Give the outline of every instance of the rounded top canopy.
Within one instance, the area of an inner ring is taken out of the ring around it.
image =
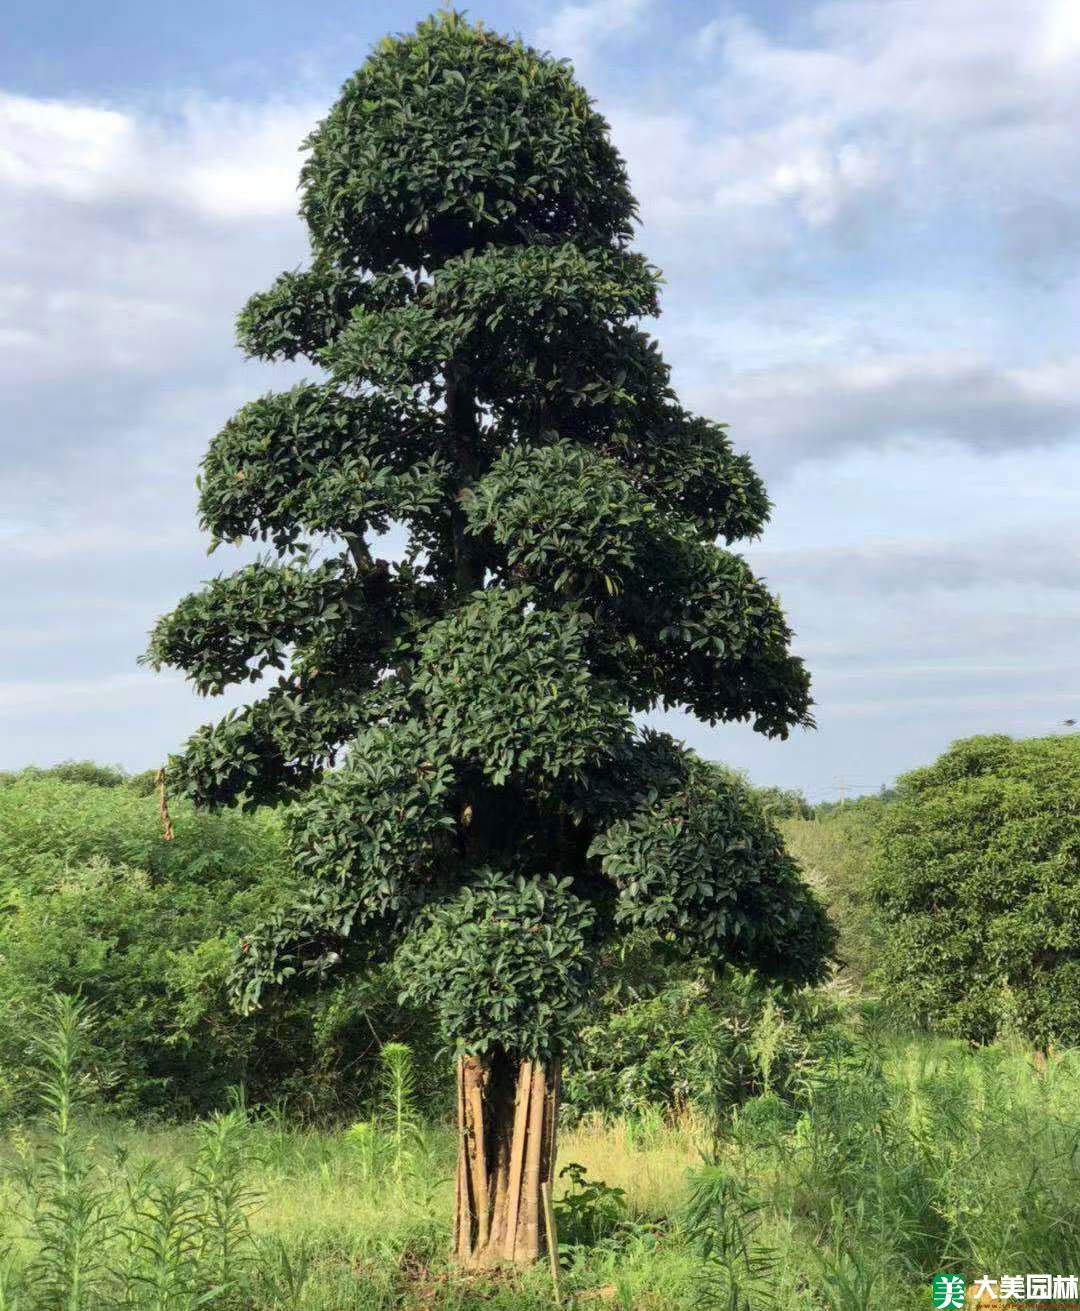
[[[624,163],[609,139],[608,127],[566,65],[445,11],[424,21],[409,36],[385,39],[345,85],[338,100],[308,140],[311,153],[302,171],[302,211],[316,254],[348,268],[381,271],[398,266],[432,269],[465,250],[482,246],[574,240],[586,245],[626,243],[636,211]]]

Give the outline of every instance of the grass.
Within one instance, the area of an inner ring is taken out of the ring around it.
[[[932,1274],[1080,1273],[1080,1052],[1059,1053],[1041,1072],[1020,1046],[971,1050],[955,1042],[875,1034],[871,1024],[822,1050],[793,1102],[770,1094],[751,1100],[718,1133],[689,1117],[670,1124],[657,1112],[609,1123],[585,1121],[562,1135],[559,1162],[583,1167],[564,1176],[558,1210],[564,1253],[561,1305],[660,1311],[790,1309],[794,1311],[859,1311],[874,1305],[926,1311]],[[298,1127],[275,1115],[251,1115],[240,1107],[196,1126],[140,1126],[94,1114],[78,1078],[79,1019],[61,1006],[46,1044],[45,1118],[34,1126],[10,1132],[0,1148],[0,1311],[191,1311],[199,1305],[229,1311],[469,1311],[556,1306],[547,1269],[481,1280],[461,1278],[447,1267],[454,1145],[450,1128],[415,1122],[399,1068],[388,1073],[386,1114],[337,1132]]]

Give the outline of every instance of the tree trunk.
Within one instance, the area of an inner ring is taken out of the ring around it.
[[[543,1184],[553,1182],[555,1164],[558,1068],[547,1071],[538,1063],[513,1061],[501,1052],[484,1061],[469,1056],[458,1060],[457,1081],[459,1145],[453,1257],[468,1268],[488,1268],[501,1262],[532,1263],[547,1249],[541,1192]]]

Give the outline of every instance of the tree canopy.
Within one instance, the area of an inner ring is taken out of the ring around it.
[[[1020,1034],[1041,1045],[1080,1042],[1080,737],[1058,736],[1017,740],[995,734],[958,741],[932,765],[902,777],[897,798],[881,813],[871,891],[885,929],[880,972],[889,994],[920,1023],[978,1041],[990,1041],[1000,1032]]]
[[[622,158],[570,66],[445,12],[377,46],[307,141],[300,204],[310,237],[311,262],[252,298],[238,317],[241,347],[261,360],[309,360],[314,378],[245,405],[211,443],[200,474],[200,520],[215,544],[248,538],[267,543],[272,553],[184,599],[153,631],[147,659],[182,668],[207,695],[249,680],[264,690],[258,700],[197,733],[169,766],[171,785],[208,807],[293,801],[287,824],[304,895],[243,942],[235,980],[243,1005],[255,1005],[264,986],[392,959],[410,996],[431,1001],[460,1051],[556,1059],[578,1026],[599,944],[645,926],[672,952],[750,964],[777,978],[820,978],[832,938],[824,916],[747,787],[634,718],[657,707],[685,707],[709,723],[745,721],[772,737],[810,723],[809,681],[778,603],[729,544],[761,532],[770,508],[762,483],[720,424],[685,411],[672,390],[667,364],[640,321],[657,313],[658,272],[629,246],[637,212]],[[402,525],[409,544],[401,560],[376,559],[373,535]]]

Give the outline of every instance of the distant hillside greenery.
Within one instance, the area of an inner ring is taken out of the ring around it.
[[[824,900],[839,931],[839,978],[857,990],[869,986],[882,952],[882,934],[869,899],[868,880],[876,833],[890,800],[876,795],[849,800],[842,806],[834,804],[816,807],[809,818],[795,814],[780,820],[779,827],[787,847],[809,880]]]

